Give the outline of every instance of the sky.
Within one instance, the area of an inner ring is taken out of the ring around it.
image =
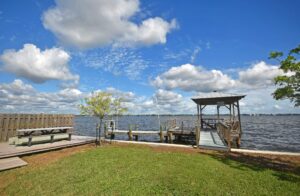
[[[300,44],[299,6],[300,0],[255,0],[243,1],[237,0],[219,1],[213,0],[207,1],[189,0],[185,1],[163,0],[55,0],[29,0],[25,1],[13,0],[0,0],[0,112],[7,113],[21,112],[32,113],[79,113],[78,106],[84,98],[96,91],[107,91],[115,97],[124,97],[123,105],[129,109],[128,114],[196,114],[196,106],[190,98],[214,91],[245,95],[247,96],[240,101],[241,113],[300,113],[300,109],[295,107],[289,100],[274,100],[272,94],[276,88],[272,78],[283,74],[277,61],[268,59],[270,51],[281,51],[286,52]],[[214,113],[216,108],[207,108],[208,113]]]

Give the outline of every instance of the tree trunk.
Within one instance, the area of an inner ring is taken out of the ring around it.
[[[100,119],[99,133],[99,145],[101,145],[101,135],[102,123],[103,119],[101,118]]]
[[[98,138],[99,126],[98,128],[99,124],[97,122],[96,126],[96,130],[95,128],[96,132],[96,138],[95,143],[97,147],[98,144]]]

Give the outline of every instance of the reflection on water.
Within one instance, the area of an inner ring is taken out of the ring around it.
[[[296,152],[300,152],[300,120],[299,116],[241,116],[243,134],[242,135],[242,139],[241,148],[265,150],[287,151]],[[119,117],[119,129],[123,129],[128,130],[129,124],[138,124],[140,130],[158,130],[159,124],[158,117],[149,115],[145,116],[125,116]],[[75,133],[82,135],[95,136],[95,126],[98,121],[97,118],[85,116],[75,116]],[[184,121],[184,126],[188,126],[190,127],[195,126],[196,116],[189,115],[185,116],[160,116],[160,122],[165,122],[168,120],[175,119],[179,122]],[[144,136],[139,138],[139,140],[155,141],[159,141],[159,136]],[[126,140],[127,136],[116,136],[116,139],[122,139]]]

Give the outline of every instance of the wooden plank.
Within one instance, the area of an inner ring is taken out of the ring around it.
[[[35,118],[34,128],[39,128],[40,126],[40,117],[38,113],[37,115],[36,113]]]
[[[11,137],[13,137],[15,127],[16,121],[16,119],[17,115],[15,114],[11,114],[10,117],[9,127],[7,136],[7,140]]]
[[[24,114],[21,114],[20,117],[20,123],[19,128],[26,128],[26,119]]]
[[[131,131],[132,134],[143,134],[148,135],[146,134],[152,135],[156,134],[159,135],[160,133],[160,131]],[[126,130],[115,130],[113,131],[107,131],[108,134],[113,134],[111,133],[116,134],[127,134],[130,132]]]
[[[20,114],[17,114],[17,119],[15,127],[13,136],[16,136],[16,130],[19,129],[20,125]]]
[[[58,127],[59,125],[59,119],[58,121],[59,115],[54,115],[53,118],[53,124],[54,122],[53,127]]]
[[[68,122],[69,126],[73,126],[73,115],[68,115]]]
[[[44,114],[42,112],[41,116],[40,127],[44,127]]]
[[[2,141],[2,137],[3,127],[3,114],[0,114],[0,143]]]
[[[3,134],[2,136],[5,141],[9,140],[8,139],[7,137],[9,126],[9,122],[10,120],[9,115],[5,114],[7,115],[4,115],[4,127],[3,125],[4,129]]]
[[[30,128],[30,115],[26,115],[25,117],[26,121],[26,125],[25,126],[26,128]]]
[[[2,114],[0,114],[0,143],[2,141],[6,141],[3,139],[3,135],[4,129],[3,130],[4,124],[3,126],[4,119],[4,115]]]
[[[6,170],[14,168],[21,167],[27,165],[27,162],[24,161],[18,157],[14,157],[10,158],[0,159],[0,171]]]

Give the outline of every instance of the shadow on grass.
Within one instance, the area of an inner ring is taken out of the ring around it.
[[[272,174],[277,177],[279,180],[300,183],[300,169],[299,165],[293,163],[287,160],[283,160],[277,157],[256,156],[239,153],[209,153],[201,152],[202,154],[206,154],[215,159],[233,168],[241,170],[245,170],[250,169],[259,172],[268,169],[276,170]]]

